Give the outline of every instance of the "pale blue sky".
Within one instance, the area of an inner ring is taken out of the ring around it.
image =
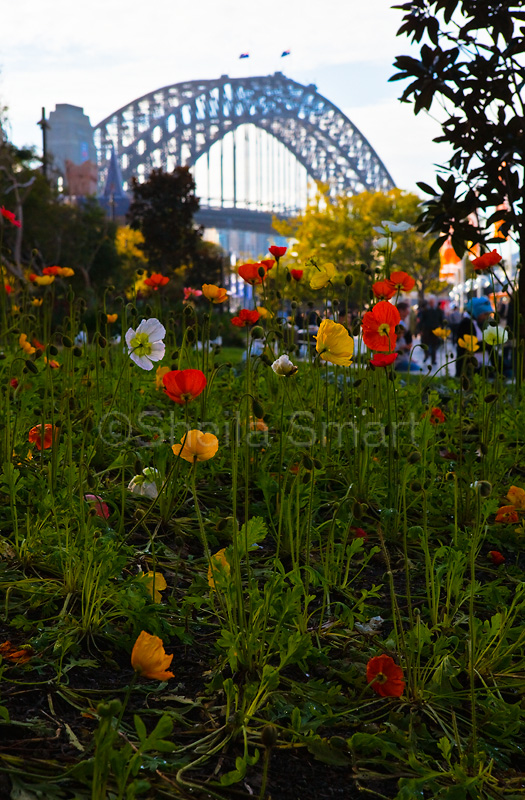
[[[277,70],[302,83],[315,83],[322,94],[344,111],[376,150],[399,187],[415,191],[417,180],[434,183],[434,163],[446,161],[448,151],[431,140],[441,131],[437,123],[422,114],[415,118],[411,106],[397,102],[403,84],[388,82],[395,56],[410,51],[408,40],[394,37],[401,22],[401,12],[391,9],[388,0],[328,0],[315,5],[299,0],[267,0],[263,4],[236,0],[176,0],[137,4],[120,0],[94,0],[82,6],[69,0],[21,0],[16,4],[6,4],[2,10],[2,35],[0,43],[0,102],[7,106],[12,138],[17,145],[41,145],[40,129],[36,126],[43,105],[49,113],[58,102],[82,106],[93,125],[133,99],[163,86],[185,80],[213,78],[226,73],[232,77],[269,74]],[[242,51],[250,52],[250,59],[238,60]],[[290,57],[279,58],[284,49],[291,49]]]

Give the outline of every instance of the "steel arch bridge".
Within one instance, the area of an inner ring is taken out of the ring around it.
[[[229,205],[235,209],[244,207],[237,196],[235,132],[240,126],[254,126],[280,142],[313,180],[328,184],[330,194],[354,194],[364,191],[384,191],[394,187],[393,179],[373,148],[352,122],[332,103],[320,94],[314,85],[304,86],[278,72],[270,76],[239,78],[221,77],[215,80],[190,81],[167,86],[136,99],[100,122],[94,130],[101,174],[106,170],[113,147],[118,157],[124,182],[129,186],[132,176],[144,179],[152,168],[159,167],[169,170],[178,164],[194,167],[201,156],[208,155],[214,145],[233,133],[233,198]],[[223,156],[221,149],[220,165],[221,197],[217,205],[224,208],[223,177]],[[268,211],[294,211],[274,204]],[[244,204],[245,211],[249,212],[250,204]]]

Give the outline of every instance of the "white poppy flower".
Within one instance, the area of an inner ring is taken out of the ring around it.
[[[509,337],[508,330],[504,328],[496,326],[497,327],[489,327],[484,330],[483,335],[483,341],[487,344],[492,346],[497,345],[505,344]]]
[[[155,317],[141,322],[136,330],[129,328],[125,336],[127,346],[130,357],[140,368],[147,370],[151,370],[154,362],[160,361],[164,357],[165,351],[165,346],[162,340],[167,332],[164,327]]]
[[[284,376],[288,377],[298,371],[298,367],[293,364],[287,354],[284,354],[274,361],[271,366],[273,370],[277,375]]]
[[[390,239],[392,238],[386,237],[381,237],[381,238],[373,240],[373,244],[377,250],[386,250],[390,248],[393,253],[397,248],[397,244]]]
[[[405,232],[413,227],[408,223],[403,221],[397,223],[392,221],[384,220],[381,223],[383,227],[390,233],[396,233]]]
[[[158,495],[158,489],[157,482],[160,482],[160,475],[159,471],[153,468],[147,467],[143,469],[143,474],[134,476],[128,485],[128,490],[134,494],[152,499],[155,499]]]

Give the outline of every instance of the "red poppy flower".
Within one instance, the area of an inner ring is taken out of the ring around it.
[[[165,286],[169,281],[169,277],[164,276],[160,273],[153,272],[150,277],[149,277],[144,280],[144,284],[156,291],[161,287]]]
[[[490,556],[492,563],[496,566],[498,566],[504,563],[506,559],[505,558],[500,552],[495,550],[491,550],[488,555]]]
[[[287,247],[284,247],[273,245],[268,248],[269,251],[277,260],[284,256],[287,250]]]
[[[392,298],[396,292],[396,290],[389,281],[378,281],[373,284],[372,287],[373,292],[376,298],[380,300],[388,300]]]
[[[400,315],[398,309],[393,305],[386,301],[380,301],[373,306],[372,310],[365,313],[362,322],[363,339],[366,346],[371,349],[383,352],[390,352],[394,350],[397,338],[395,328],[400,321]]]
[[[14,389],[16,389],[18,387],[19,383],[18,379],[14,378],[13,377],[10,381],[10,386]]]
[[[386,354],[380,353],[376,353],[373,357],[370,362],[374,367],[385,367],[393,363],[398,357],[398,353],[392,353]]]
[[[276,263],[277,262],[271,259],[263,259],[259,262],[267,269],[265,270],[270,271],[275,265]]]
[[[479,257],[472,260],[472,265],[475,270],[479,271],[483,271],[489,269],[497,264],[502,261],[502,257],[495,248],[493,251],[485,253]]]
[[[56,439],[59,431],[50,424],[45,424],[43,438],[42,435],[42,426],[38,425],[31,428],[28,434],[28,441],[34,443],[38,450],[48,449],[52,446],[54,437]]]
[[[368,539],[368,534],[362,528],[358,527],[351,526],[350,529],[353,535],[353,538],[361,538],[365,541],[369,540]]]
[[[6,209],[2,206],[0,209],[0,215],[10,222],[13,226],[21,228],[21,222],[17,220],[14,213]]]
[[[38,276],[34,273],[30,273],[29,278],[30,281],[33,282],[35,281]]]
[[[197,369],[186,369],[184,370],[173,370],[165,374],[162,379],[164,387],[164,392],[175,402],[181,405],[185,405],[192,400],[199,396],[208,383],[206,377],[202,371]]]
[[[12,288],[10,284],[5,284],[4,287],[5,291],[7,295],[11,294],[12,290]]]
[[[45,345],[43,345],[36,337],[32,337],[32,344],[36,349],[42,351],[42,353],[45,349]]]
[[[262,283],[266,276],[267,268],[264,264],[258,262],[256,263],[246,263],[238,267],[238,272],[239,276],[248,283],[253,285],[256,283]],[[259,274],[259,270],[265,270],[263,275]]]
[[[402,695],[405,687],[405,683],[403,679],[403,671],[401,667],[395,664],[394,660],[390,656],[382,654],[382,655],[373,657],[368,661],[366,675],[368,684],[372,683],[372,687],[376,693],[384,697],[398,697]]]
[[[238,316],[235,317],[231,320],[232,324],[238,327],[244,327],[248,325],[253,325],[259,320],[260,316],[259,312],[256,310],[241,309]]]
[[[44,275],[51,275],[55,276],[59,274],[61,270],[61,267],[57,266],[51,266],[43,268],[42,273]]]
[[[103,519],[108,519],[110,515],[109,507],[99,496],[92,494],[85,494],[84,497],[85,501],[88,502],[95,513],[95,515]]]
[[[445,422],[445,416],[441,409],[437,407],[430,409],[430,420],[431,424],[435,425],[440,424]]]
[[[518,522],[519,520],[518,512],[513,505],[508,505],[499,508],[496,514],[495,522],[501,522],[509,524],[513,524]]]
[[[304,272],[304,270],[296,269],[291,269],[290,272],[292,276],[293,280],[300,281],[303,276]]]
[[[386,282],[389,283],[395,291],[409,292],[415,287],[415,279],[410,276],[404,271],[397,271],[390,274],[390,279]]]

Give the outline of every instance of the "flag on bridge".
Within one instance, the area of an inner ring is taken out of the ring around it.
[[[281,57],[283,57],[287,56],[291,54],[291,51],[289,50],[285,50],[281,53]]]
[[[244,52],[240,54],[239,59],[243,59],[248,58],[250,57],[248,52]]]

